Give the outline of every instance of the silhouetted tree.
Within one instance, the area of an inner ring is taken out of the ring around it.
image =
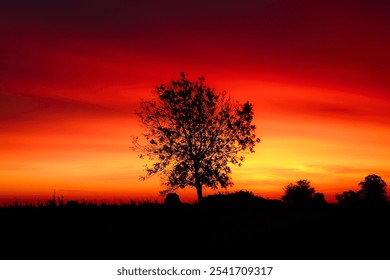
[[[147,143],[141,144],[136,137],[133,142],[135,149],[140,151],[140,158],[147,157],[155,162],[150,166],[146,166],[147,175],[143,179],[157,173],[162,174],[162,182],[167,188],[161,194],[169,193],[188,186],[196,189],[199,203],[202,199],[202,187],[209,187],[213,189],[226,188],[232,185],[230,163],[234,165],[241,165],[244,160],[243,152],[254,152],[255,144],[261,141],[254,135],[255,127],[252,123],[253,117],[253,105],[248,102],[242,104],[232,101],[225,93],[217,94],[215,90],[205,86],[203,76],[192,82],[181,73],[180,78],[169,83],[157,86],[154,92],[155,96],[153,100],[141,102],[141,108],[138,115],[147,132],[143,135]]]
[[[299,180],[294,184],[290,183],[286,186],[284,188],[285,193],[282,197],[282,200],[294,206],[303,207],[309,206],[309,205],[313,203],[313,196],[315,193],[315,189],[310,186],[310,181],[306,180]]]
[[[378,206],[382,206],[387,204],[386,182],[379,176],[374,174],[372,174],[365,177],[364,181],[363,181],[358,184],[361,188],[361,191],[362,197],[366,205],[375,207]]]
[[[362,196],[361,191],[356,192],[352,190],[348,190],[350,191],[345,191],[341,194],[337,194],[336,197],[337,202],[338,200],[338,205],[344,207],[356,207],[360,205],[362,200]]]
[[[67,207],[76,208],[80,206],[80,204],[75,200],[71,200],[67,201],[66,205]]]

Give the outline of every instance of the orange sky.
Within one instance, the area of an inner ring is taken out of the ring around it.
[[[233,169],[234,190],[246,189],[267,198],[281,198],[285,184],[302,179],[309,179],[316,191],[323,192],[327,201],[335,201],[335,194],[351,189],[356,190],[365,176],[374,173],[390,183],[390,78],[390,20],[388,16],[389,4],[385,1],[339,1],[331,4],[327,1],[287,1],[275,0],[253,1],[216,1],[212,4],[202,1],[95,1],[93,5],[87,1],[2,1],[0,7],[0,200],[49,198],[54,192],[65,199],[108,200],[162,200],[157,193],[162,190],[157,177],[144,182],[138,180],[146,163],[130,150],[131,136],[142,133],[133,112],[141,98],[147,98],[156,85],[178,78],[182,70],[191,80],[204,75],[207,84],[219,91],[225,90],[238,101],[251,101],[254,105],[257,134],[262,141],[256,148],[256,153],[248,156],[242,167]],[[196,201],[195,189],[179,193],[184,201]]]

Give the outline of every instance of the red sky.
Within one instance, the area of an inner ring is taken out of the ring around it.
[[[386,1],[308,1],[261,0],[257,1],[135,1],[41,1],[14,0],[0,2],[0,199],[33,199],[50,197],[54,191],[66,199],[107,200],[161,200],[158,193],[162,188],[157,177],[144,182],[138,180],[146,163],[130,150],[131,136],[141,134],[134,111],[141,98],[147,98],[155,86],[176,79],[183,70],[191,80],[203,75],[208,85],[219,91],[225,90],[238,101],[251,101],[254,105],[257,134],[262,141],[241,167],[233,169],[234,190],[246,189],[267,198],[281,198],[285,184],[302,179],[309,179],[316,191],[324,193],[327,201],[335,201],[335,194],[351,189],[356,190],[365,176],[374,173],[390,183],[390,51],[390,4]],[[180,193],[182,200],[196,201],[195,189]]]

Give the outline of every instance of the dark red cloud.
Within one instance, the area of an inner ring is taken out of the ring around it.
[[[65,122],[70,122],[76,125],[81,122],[88,120],[100,120],[106,118],[120,117],[127,118],[131,115],[134,103],[129,101],[123,101],[123,106],[105,105],[88,102],[61,97],[52,97],[27,94],[13,93],[1,93],[0,98],[0,124],[2,128],[2,133],[9,131],[16,131],[20,133],[27,130],[32,130],[37,133],[41,133],[35,129],[46,125],[50,125],[61,129],[61,125]],[[51,131],[45,131],[46,134]]]
[[[248,76],[257,79],[282,79],[297,83],[312,84],[326,84],[330,87],[346,87],[361,91],[373,91],[384,94],[390,86],[388,65],[390,60],[389,48],[390,44],[389,4],[385,1],[352,1],[346,0],[334,2],[326,1],[279,1],[275,0],[257,1],[166,1],[59,1],[25,1],[2,1],[1,15],[3,26],[1,34],[6,44],[0,47],[6,59],[1,68],[11,74],[35,77],[29,65],[47,73],[53,72],[58,77],[63,76],[63,83],[72,83],[67,80],[76,81],[84,69],[77,62],[80,57],[72,64],[72,57],[68,57],[69,62],[61,69],[61,62],[51,64],[41,60],[43,51],[50,52],[54,50],[80,56],[93,56],[98,59],[114,58],[121,59],[119,53],[135,54],[144,60],[129,58],[123,62],[141,72],[166,66],[162,62],[179,65],[168,71],[184,68],[208,73],[223,72],[233,77]],[[124,83],[126,78],[117,72],[106,71],[106,79]],[[97,66],[96,75],[89,74],[92,80],[104,78],[104,71]],[[27,65],[25,69],[18,68],[18,59]],[[131,74],[126,79],[132,80]]]

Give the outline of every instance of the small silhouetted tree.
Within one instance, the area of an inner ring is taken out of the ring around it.
[[[310,181],[306,180],[299,180],[294,184],[290,183],[286,186],[284,188],[285,193],[282,197],[282,200],[287,203],[294,206],[301,207],[306,207],[312,204],[313,202],[313,196],[315,193],[315,189],[310,186]]]
[[[202,191],[205,186],[216,190],[219,186],[224,189],[232,185],[230,164],[241,166],[244,159],[243,152],[249,152],[253,153],[255,144],[261,141],[256,137],[253,122],[253,105],[248,102],[242,104],[229,98],[226,93],[216,93],[214,89],[208,87],[203,83],[205,78],[201,77],[194,81],[188,80],[183,72],[179,79],[166,84],[162,84],[156,87],[154,92],[155,96],[152,100],[141,102],[141,108],[138,115],[146,131],[143,135],[147,143],[141,144],[136,137],[133,142],[134,146],[140,153],[141,158],[147,157],[154,162],[151,166],[146,166],[146,175],[143,179],[157,173],[162,174],[162,181],[166,188],[161,194],[169,193],[185,187],[195,187],[199,203],[203,199]]]
[[[344,207],[356,207],[360,205],[362,201],[362,196],[361,191],[356,192],[352,190],[348,190],[350,191],[345,191],[341,194],[336,194],[336,200],[338,201],[338,205]]]
[[[380,176],[373,174],[372,174],[365,177],[364,181],[363,181],[358,184],[361,188],[361,194],[365,204],[369,206],[373,206],[374,207],[379,206],[383,206],[387,204],[387,195],[386,188],[387,184],[386,183]]]

